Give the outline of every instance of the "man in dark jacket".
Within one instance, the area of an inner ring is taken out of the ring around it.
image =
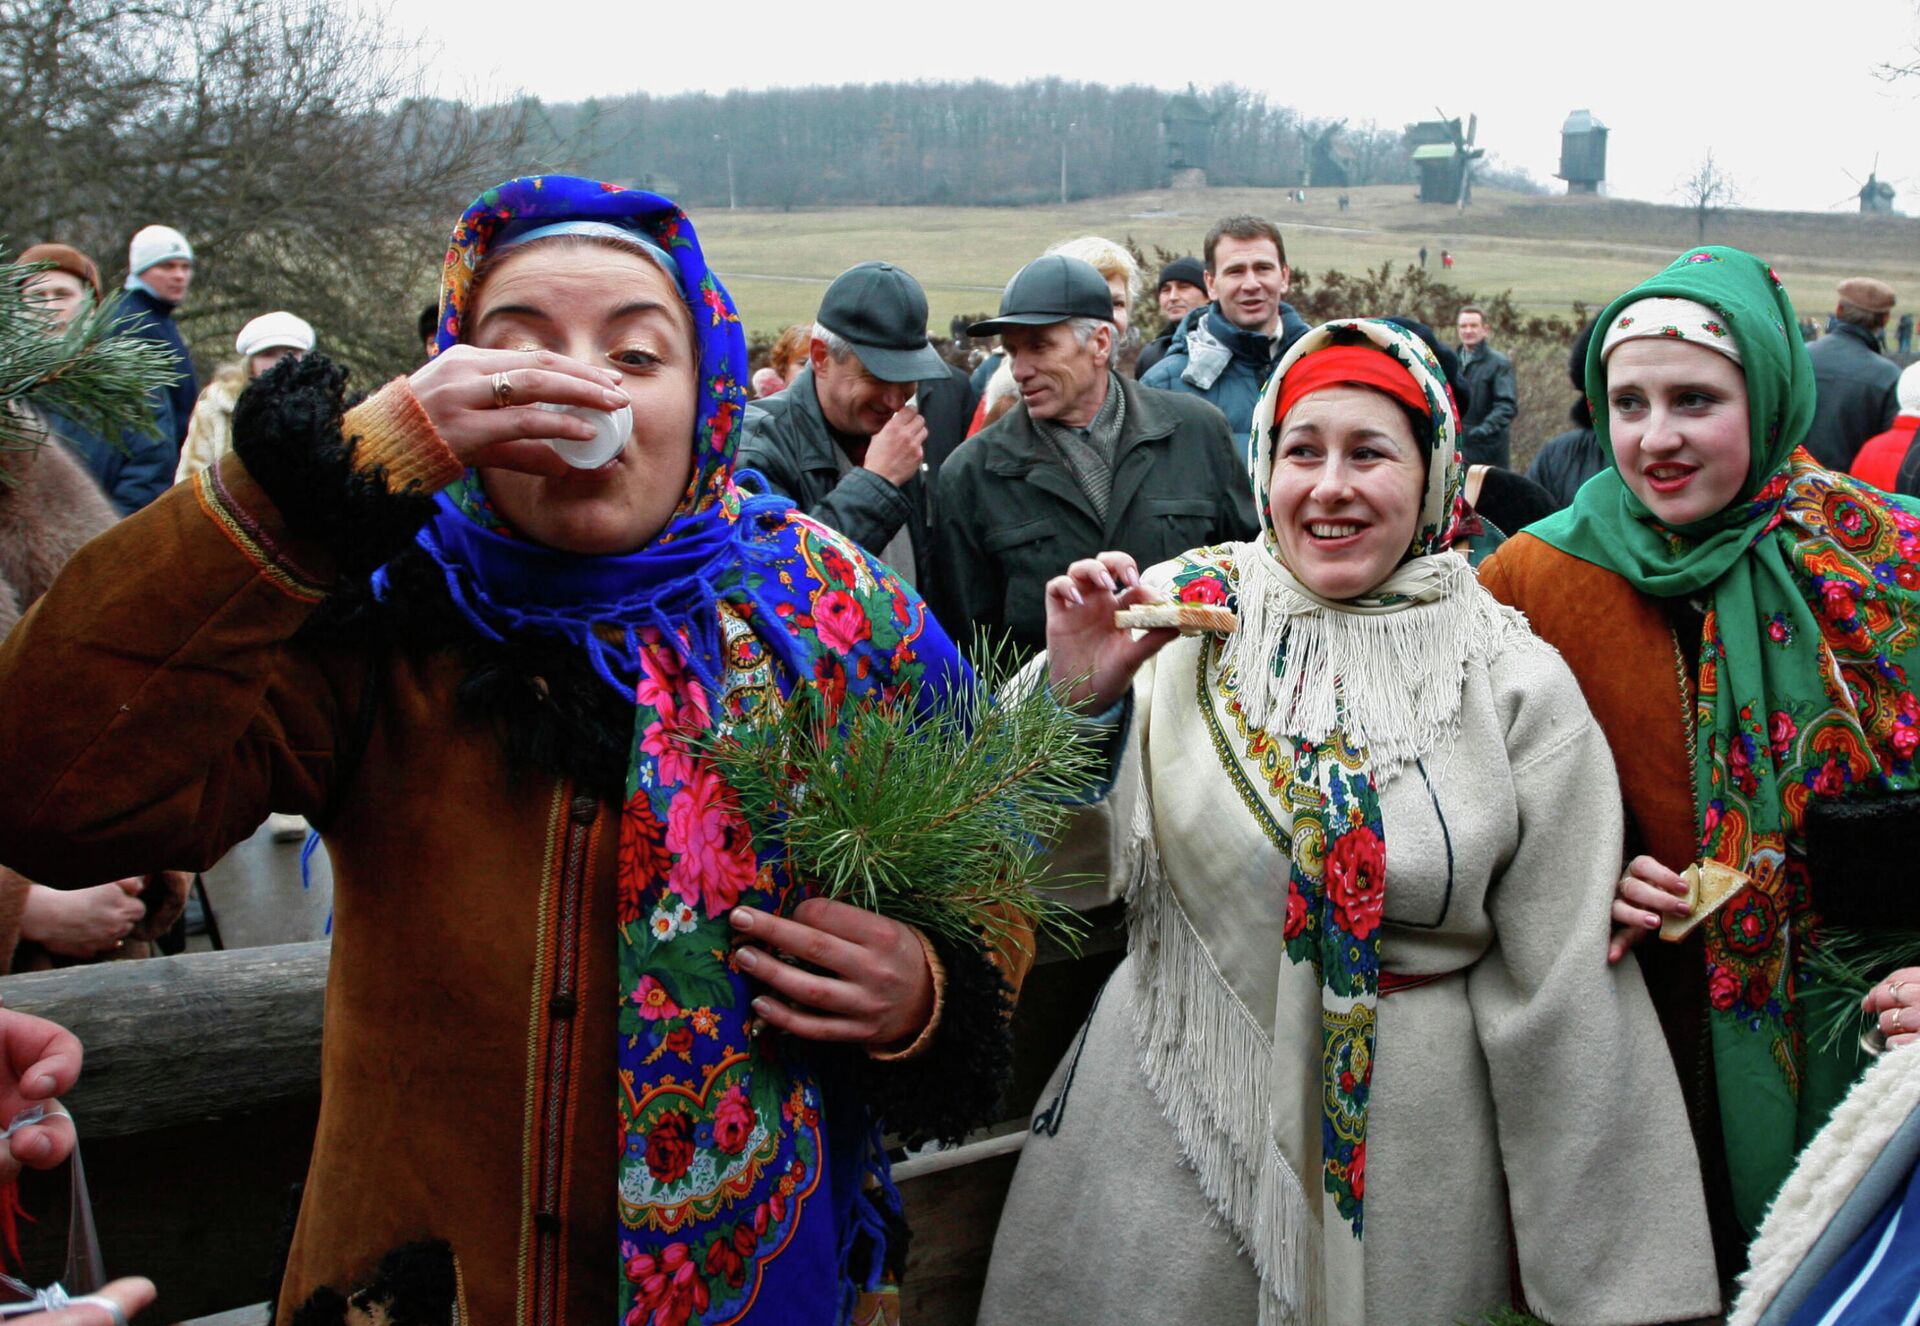
[[[998,317],[969,328],[969,335],[999,334],[1011,359],[1022,402],[955,450],[942,474],[938,570],[953,617],[949,628],[982,627],[993,637],[1010,637],[1024,653],[1045,647],[1044,585],[1073,561],[1106,550],[1125,550],[1145,568],[1196,546],[1253,537],[1257,527],[1249,486],[1219,410],[1193,395],[1153,390],[1113,372],[1112,292],[1091,264],[1052,254],[1027,265],[1007,285]]]
[[[129,270],[122,306],[127,310],[121,325],[124,334],[156,341],[172,350],[178,377],[170,388],[156,391],[156,420],[173,445],[175,463],[199,392],[197,377],[173,315],[189,290],[193,274],[193,251],[183,235],[168,226],[148,225],[135,234],[129,248]]]
[[[1484,311],[1472,305],[1459,310],[1456,327],[1460,340],[1461,374],[1468,396],[1458,403],[1463,414],[1460,451],[1466,462],[1508,467],[1510,459],[1510,429],[1517,412],[1517,388],[1511,360],[1488,344]]]
[[[121,516],[143,508],[173,483],[171,459],[176,446],[171,435],[148,434],[129,428],[115,442],[88,429],[53,408],[42,408],[49,429],[85,467]],[[51,263],[51,267],[27,278],[27,293],[41,300],[49,320],[49,332],[58,335],[82,309],[99,300],[104,290],[95,264],[82,252],[60,243],[30,246],[21,255],[22,263]],[[164,398],[166,388],[159,388],[155,398]],[[161,422],[170,419],[170,410],[165,410]]]
[[[1176,331],[1189,312],[1207,303],[1204,268],[1199,260],[1191,256],[1183,256],[1165,265],[1161,270],[1156,290],[1156,302],[1166,325],[1162,334],[1147,344],[1136,358],[1133,375],[1139,380],[1168,353]]]
[[[922,382],[935,382],[942,393],[954,392],[948,366],[928,341],[925,292],[908,273],[887,263],[867,261],[844,272],[826,289],[813,331],[808,364],[784,391],[749,404],[736,467],[760,471],[775,491],[792,498],[802,512],[839,531],[902,574],[931,601],[928,452],[951,453],[961,434],[932,439],[928,421],[911,403]],[[964,431],[965,417],[959,410],[942,409],[947,429]]]
[[[1223,412],[1243,467],[1250,452],[1249,432],[1254,408],[1272,370],[1289,347],[1309,328],[1284,298],[1292,281],[1279,228],[1263,218],[1239,215],[1218,221],[1206,237],[1204,274],[1211,303],[1188,313],[1174,332],[1168,353],[1139,379],[1146,387],[1191,393],[1209,401]]]
[[[1824,467],[1845,472],[1866,440],[1890,428],[1898,412],[1897,389],[1900,369],[1883,354],[1882,336],[1896,301],[1892,287],[1871,278],[1853,278],[1840,283],[1832,330],[1808,347],[1817,393],[1815,416],[1803,445]]]

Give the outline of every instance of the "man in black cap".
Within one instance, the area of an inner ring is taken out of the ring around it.
[[[813,329],[808,362],[784,391],[748,405],[737,465],[761,472],[774,490],[792,498],[800,510],[852,539],[926,593],[930,580],[929,489],[925,463],[928,450],[951,451],[966,423],[959,411],[950,411],[952,438],[932,438],[914,399],[922,383],[947,383],[952,371],[928,341],[928,305],[922,288],[907,272],[885,262],[865,262],[841,274],[826,290]]]
[[[1137,381],[1168,352],[1176,329],[1191,310],[1207,303],[1204,268],[1198,259],[1190,255],[1175,259],[1161,269],[1156,294],[1158,308],[1165,321],[1163,333],[1144,347],[1138,356],[1134,368],[1134,375]]]
[[[941,480],[937,571],[955,632],[970,624],[1012,639],[1027,653],[1044,647],[1044,585],[1073,561],[1107,549],[1127,551],[1145,568],[1198,545],[1253,537],[1257,526],[1248,480],[1235,455],[1223,414],[1199,397],[1145,388],[1111,369],[1115,333],[1111,289],[1093,266],[1077,259],[1051,254],[1021,268],[1003,292],[999,317],[969,327],[969,336],[1000,335],[1022,400],[1002,418],[963,443],[947,461]]]

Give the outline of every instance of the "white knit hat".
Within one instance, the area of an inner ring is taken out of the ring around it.
[[[129,251],[130,272],[137,276],[158,263],[176,259],[193,260],[193,251],[187,240],[178,230],[162,225],[149,225],[138,231],[131,241]]]
[[[293,348],[305,353],[313,349],[316,342],[315,330],[303,319],[287,311],[275,311],[255,318],[246,324],[238,334],[235,344],[237,353],[248,357],[273,348]]]
[[[1906,415],[1920,415],[1920,359],[1906,366],[1897,380],[1896,394],[1899,413]]]

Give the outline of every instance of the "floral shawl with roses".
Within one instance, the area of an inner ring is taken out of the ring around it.
[[[1810,1050],[1797,1006],[1819,930],[1803,846],[1806,810],[1812,800],[1862,798],[1919,786],[1920,711],[1911,670],[1920,660],[1920,517],[1913,503],[1819,466],[1800,446],[1815,412],[1815,382],[1793,307],[1772,269],[1743,250],[1710,247],[1693,250],[1610,305],[1599,323],[1604,329],[1628,304],[1649,296],[1685,297],[1717,311],[1739,347],[1750,416],[1750,471],[1739,497],[1715,515],[1686,528],[1664,528],[1611,467],[1584,486],[1572,507],[1529,530],[1557,548],[1615,573],[1654,598],[1689,597],[1705,604],[1691,736],[1700,856],[1744,871],[1752,882],[1704,924],[1706,973],[1718,1093],[1737,1214],[1754,1230],[1800,1149],[1849,1085],[1853,1057]],[[1602,340],[1596,335],[1587,363],[1587,390],[1602,448],[1611,456]]]
[[[1201,647],[1195,697],[1221,767],[1287,867],[1282,949],[1250,961],[1231,924],[1143,853],[1147,875],[1132,893],[1135,956],[1147,1074],[1209,1197],[1249,1250],[1264,1285],[1262,1320],[1362,1322],[1367,1119],[1373,1068],[1387,852],[1378,792],[1385,781],[1420,759],[1443,760],[1458,724],[1466,671],[1527,634],[1522,618],[1491,600],[1451,544],[1464,507],[1454,407],[1431,350],[1397,325],[1370,320],[1329,323],[1301,338],[1282,362],[1255,412],[1250,475],[1264,530],[1260,541],[1198,549],[1148,574],[1182,601],[1228,604],[1240,617],[1237,633]],[[1275,408],[1285,375],[1304,358],[1335,345],[1379,352],[1404,370],[1427,401],[1426,476],[1418,526],[1400,567],[1362,599],[1335,602],[1314,594],[1281,564],[1268,497],[1277,451]],[[1250,1036],[1235,1012],[1273,1006],[1273,1024]]]
[[[456,344],[475,275],[499,229],[512,221],[598,219],[642,230],[677,261],[681,296],[693,312],[700,368],[694,475],[678,510],[656,540],[628,556],[578,557],[529,543],[501,521],[472,473],[445,491],[418,542],[442,565],[453,601],[483,635],[544,631],[578,643],[605,680],[634,702],[633,733],[618,858],[618,987],[617,1095],[603,1104],[620,1137],[616,1183],[621,1239],[606,1272],[620,1277],[621,1326],[846,1321],[861,1297],[886,1293],[881,1258],[898,1206],[871,1118],[830,1055],[811,1055],[803,1043],[752,1035],[749,983],[731,967],[728,913],[738,903],[786,914],[810,889],[784,871],[778,843],[753,839],[730,788],[699,753],[700,739],[783,704],[796,687],[814,687],[832,704],[907,696],[927,707],[967,675],[951,642],[914,593],[853,545],[774,499],[736,487],[731,466],[745,399],[746,347],[731,299],[706,266],[689,219],[665,198],[586,180],[549,176],[513,180],[485,193],[461,219],[447,257],[439,349]]]

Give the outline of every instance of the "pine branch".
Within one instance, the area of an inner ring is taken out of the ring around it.
[[[40,302],[27,291],[26,282],[49,265],[0,262],[0,451],[32,450],[46,439],[42,411],[55,410],[79,427],[124,448],[126,435],[158,436],[149,393],[178,379],[168,348],[147,339],[115,334],[122,312],[119,297],[80,310],[63,333],[53,333]],[[0,485],[16,482],[7,467],[0,465]]]
[[[1021,926],[1051,933],[1070,946],[1078,937],[1078,917],[1043,892],[1075,881],[1046,880],[1045,848],[1097,776],[1099,754],[1073,714],[1060,706],[1044,686],[1011,686],[1012,654],[987,649],[976,680],[924,718],[907,703],[864,703],[830,716],[816,691],[797,691],[779,716],[705,742],[704,749],[736,792],[755,834],[780,834],[790,870],[814,881],[821,892],[962,942],[1000,939]]]
[[[1799,1000],[1810,1044],[1827,1051],[1855,1044],[1867,1025],[1860,1004],[1874,984],[1899,967],[1920,965],[1920,930],[1890,930],[1869,935],[1842,929],[1825,931],[1809,962],[1811,981]]]

